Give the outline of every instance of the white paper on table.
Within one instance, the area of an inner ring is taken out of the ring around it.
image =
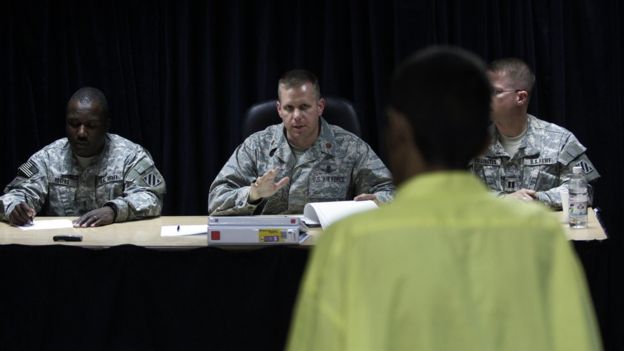
[[[182,236],[203,234],[207,234],[207,224],[203,225],[184,225],[174,226],[176,225],[162,226],[161,229],[161,237],[176,236]]]
[[[311,224],[320,223],[321,227],[324,229],[336,221],[353,214],[378,208],[377,204],[371,200],[364,201],[344,201],[322,202],[309,203],[304,206],[304,216],[303,221],[307,224]]]
[[[72,228],[73,224],[71,220],[67,219],[42,220],[34,219],[32,225],[18,226],[22,230],[40,230],[49,229],[68,228]]]

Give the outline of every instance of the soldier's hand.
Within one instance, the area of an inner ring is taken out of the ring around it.
[[[108,206],[106,206],[90,211],[73,221],[73,227],[91,227],[102,226],[107,225],[113,223],[114,219],[114,213],[112,208]]]
[[[355,197],[354,196],[354,201],[363,201],[370,200],[374,201],[378,206],[379,204],[379,202],[375,194],[371,194],[363,193],[364,194],[360,194]]]
[[[285,177],[277,182],[274,182],[278,172],[278,168],[273,168],[260,177],[251,185],[250,190],[248,201],[253,202],[257,201],[262,198],[270,197],[283,187],[290,181],[289,177]]]
[[[22,202],[22,203],[17,204],[11,212],[8,217],[9,223],[18,226],[24,225],[32,222],[36,214],[35,210],[29,207],[26,203]]]
[[[531,201],[536,199],[537,198],[536,191],[527,189],[521,189],[513,193],[508,194],[505,196],[515,198],[526,201]]]

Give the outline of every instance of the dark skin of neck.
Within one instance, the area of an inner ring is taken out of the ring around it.
[[[426,162],[421,153],[414,139],[412,127],[403,114],[393,110],[389,110],[388,115],[389,124],[387,129],[388,137],[389,159],[394,181],[397,186],[415,176],[431,172],[448,171],[457,169],[441,163],[434,163]],[[488,141],[487,139],[483,141],[483,150],[487,149]]]

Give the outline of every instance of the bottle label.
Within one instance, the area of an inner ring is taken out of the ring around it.
[[[570,196],[569,203],[569,216],[573,217],[574,216],[587,216],[587,204],[588,196],[585,194],[575,194],[574,196]]]

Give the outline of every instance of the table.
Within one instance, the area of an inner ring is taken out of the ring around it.
[[[116,223],[107,226],[90,228],[67,228],[25,231],[0,221],[0,244],[45,245],[53,245],[57,244],[93,248],[103,248],[129,244],[148,248],[169,249],[173,248],[182,249],[197,248],[207,246],[207,239],[205,235],[200,235],[165,237],[160,237],[160,227],[167,225],[190,225],[207,224],[207,216],[165,216],[145,220]],[[79,234],[83,236],[83,242],[53,242],[53,236],[60,234]],[[37,217],[36,220],[63,219],[72,219],[76,217]]]
[[[25,231],[0,221],[0,245],[16,244],[36,246],[47,245],[65,245],[89,248],[106,248],[121,245],[133,245],[156,249],[189,249],[209,246],[206,235],[193,235],[164,237],[160,235],[162,226],[207,225],[207,216],[164,216],[145,220],[116,223],[106,226],[90,228],[67,228]],[[83,239],[81,242],[53,242],[53,235],[82,235]],[[314,245],[314,237],[320,235],[321,229],[313,229],[309,232],[312,236],[299,246],[305,247]],[[76,217],[46,217],[40,216],[35,219],[40,220],[73,219]],[[256,249],[260,246],[222,246],[227,248],[240,249]]]
[[[0,222],[0,266],[2,270],[0,292],[0,349],[9,350],[282,350],[284,346],[299,285],[310,251],[297,247],[279,246],[250,250],[226,250],[207,246],[206,236],[160,238],[160,225],[197,224],[206,223],[206,216],[195,217],[165,217],[87,229],[57,229],[44,232],[23,231]],[[84,242],[56,244],[52,241],[53,234],[75,233],[84,235]]]
[[[228,349],[279,350],[284,348],[293,308],[310,250],[294,246],[275,246],[252,250],[226,250],[209,246],[205,236],[160,237],[160,227],[164,225],[194,225],[207,223],[207,216],[162,217],[95,228],[70,228],[41,231],[24,231],[0,222],[0,266],[3,270],[0,292],[0,349],[5,350],[29,350],[52,349],[77,350],[221,350]],[[591,211],[588,230],[571,230],[562,223],[569,238],[574,239],[587,272],[593,297],[602,295],[604,285],[595,275],[604,273],[601,265],[591,263],[600,258],[600,241],[604,232]],[[84,241],[56,243],[51,238],[57,234],[82,234]],[[579,247],[592,244],[589,251]]]
[[[607,239],[606,233],[595,212],[592,208],[588,208],[588,223],[586,228],[576,229],[570,228],[567,224],[567,220],[565,220],[562,211],[552,212],[559,219],[563,226],[566,236],[569,240],[580,241],[597,240],[601,241]]]
[[[147,248],[166,249],[184,249],[204,247],[208,246],[206,235],[197,235],[166,237],[160,235],[161,226],[194,225],[202,225],[207,224],[207,216],[164,216],[145,220],[120,223],[94,228],[72,228],[50,229],[43,231],[24,231],[0,221],[0,245],[13,244],[30,245],[34,246],[59,244],[91,248],[105,248],[120,245],[134,245]],[[588,212],[588,227],[581,229],[571,229],[563,220],[563,215],[561,211],[553,213],[562,223],[566,236],[569,240],[579,241],[594,240],[605,240],[607,236],[594,211],[591,208]],[[83,242],[54,242],[52,237],[59,234],[79,234],[83,236]],[[312,230],[310,239],[305,241],[303,246],[313,246],[316,238],[321,234],[321,230]],[[57,219],[73,219],[73,217],[37,217],[38,220]]]

